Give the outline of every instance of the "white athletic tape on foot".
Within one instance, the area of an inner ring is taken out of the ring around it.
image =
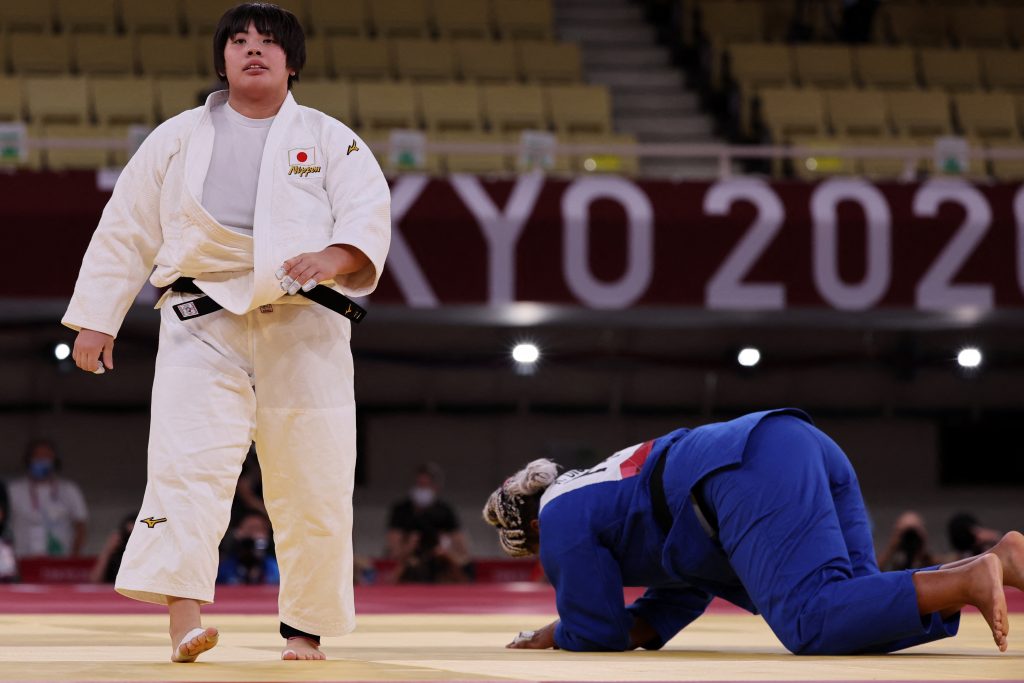
[[[172,658],[172,662],[185,663],[190,663],[195,661],[199,654],[212,648],[217,642],[218,636],[208,637],[207,643],[208,647],[194,655],[182,654],[182,648],[193,639],[206,633],[206,629],[201,627],[197,627],[186,634],[176,648]]]

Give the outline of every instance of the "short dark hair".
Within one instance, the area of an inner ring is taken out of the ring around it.
[[[246,32],[251,22],[259,33],[272,36],[285,51],[287,67],[295,71],[296,76],[289,76],[288,85],[290,90],[293,81],[299,81],[299,74],[306,60],[305,34],[297,18],[292,12],[270,3],[252,2],[240,4],[226,12],[220,19],[213,38],[213,61],[215,70],[219,79],[226,83],[224,50],[229,39],[236,34]]]

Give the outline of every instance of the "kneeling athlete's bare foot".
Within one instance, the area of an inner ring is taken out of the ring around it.
[[[967,593],[968,602],[979,609],[992,631],[993,638],[1000,651],[1006,651],[1009,626],[1006,602],[1003,587],[1003,575],[1002,564],[995,554],[984,554],[960,569],[968,575]]]
[[[1003,571],[1003,586],[1010,586],[1024,591],[1024,535],[1017,531],[1010,531],[1004,535],[1000,541],[989,551],[1000,559]]]
[[[287,645],[282,652],[282,660],[326,660],[326,655],[320,651],[318,644],[308,639],[301,637],[292,637],[287,639]]]

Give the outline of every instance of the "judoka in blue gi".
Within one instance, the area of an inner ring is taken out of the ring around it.
[[[1007,648],[1008,618],[1003,585],[1024,589],[1024,536],[1012,530],[987,554],[924,570],[880,572],[875,557],[869,525],[855,472],[843,451],[800,410],[783,409],[750,414],[731,421],[678,431],[620,451],[590,469],[561,472],[551,460],[534,460],[491,495],[484,510],[484,520],[496,527],[505,553],[514,556],[538,555],[555,591],[559,619],[539,630],[520,633],[508,647],[601,651],[660,648],[702,613],[715,595],[762,616],[785,647],[795,654],[842,654],[889,652],[955,635],[963,605],[979,607],[1001,652]],[[623,586],[646,586],[646,592],[629,606],[624,605]]]

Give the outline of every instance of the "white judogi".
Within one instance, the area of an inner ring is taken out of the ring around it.
[[[280,619],[291,627],[323,636],[341,635],[353,629],[351,503],[356,449],[350,321],[325,308],[300,298],[284,296],[274,273],[286,259],[334,244],[354,245],[370,258],[367,268],[339,279],[333,287],[351,296],[363,296],[375,289],[390,242],[390,202],[387,184],[372,154],[349,128],[317,111],[296,105],[290,93],[273,122],[263,151],[252,238],[218,224],[203,207],[200,199],[214,144],[210,108],[225,101],[226,91],[212,94],[206,105],[169,120],[152,133],[124,170],[90,243],[64,325],[115,334],[147,275],[155,286],[166,286],[181,276],[194,277],[199,286],[227,310],[180,322],[170,305],[163,305],[153,393],[147,491],[123,560],[115,588],[131,598],[163,604],[169,595],[213,602],[218,545],[227,526],[234,487],[250,440],[256,441],[281,569]],[[160,304],[184,302],[195,295],[167,293]]]

